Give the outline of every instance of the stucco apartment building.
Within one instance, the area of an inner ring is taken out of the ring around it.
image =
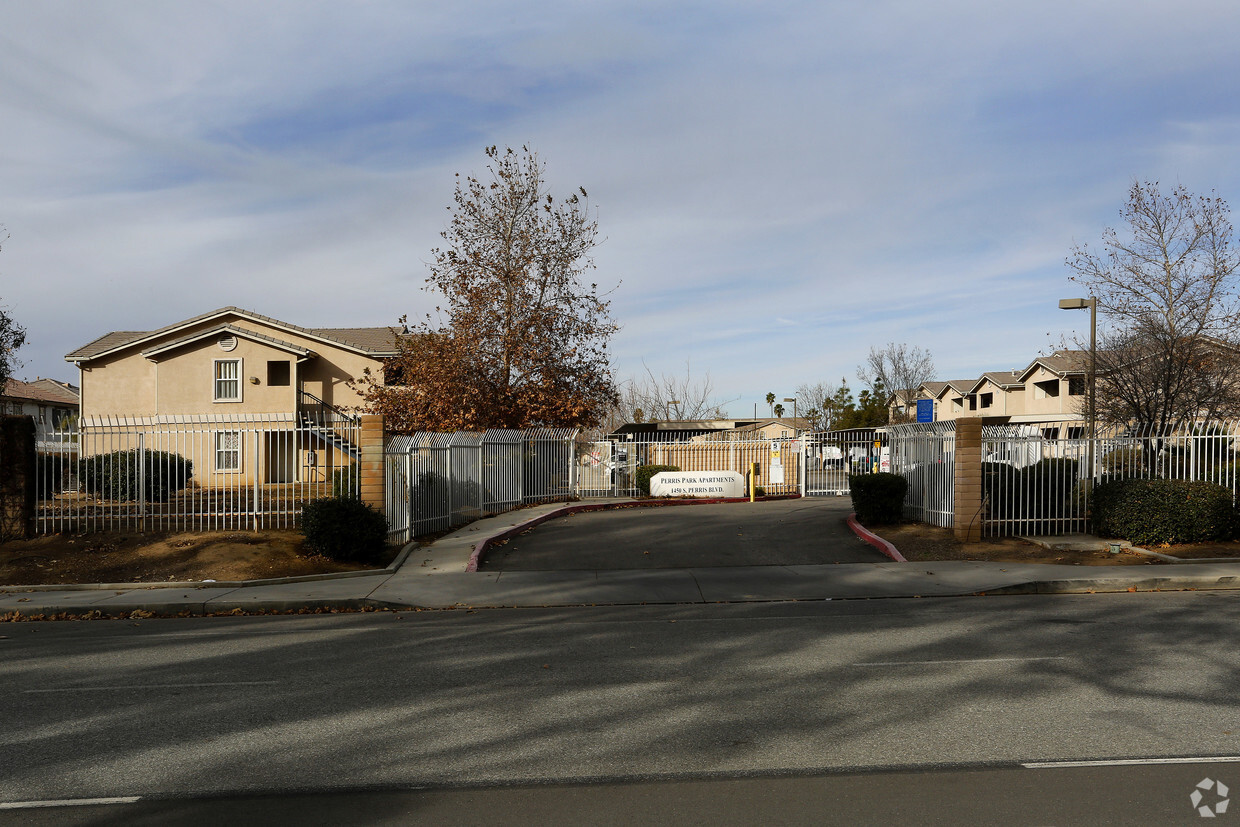
[[[69,383],[40,378],[30,382],[10,378],[0,392],[0,414],[32,417],[41,430],[50,430],[59,428],[78,415],[79,397],[77,387]]]
[[[1085,395],[1088,355],[1085,351],[1061,350],[1050,355],[1036,358],[1027,366],[1018,370],[986,372],[976,379],[925,382],[913,393],[893,398],[891,405],[893,418],[904,410],[904,406],[914,407],[918,398],[934,400],[934,421],[946,421],[968,416],[1002,417],[1012,424],[1039,423],[1050,438],[1078,436],[1084,418],[1080,412]]]
[[[197,473],[208,471],[263,482],[287,482],[323,476],[357,458],[357,447],[337,424],[360,406],[362,399],[348,383],[368,370],[381,379],[385,359],[396,354],[396,332],[391,328],[305,328],[236,307],[225,307],[150,331],[112,331],[67,354],[66,359],[80,368],[80,408],[83,427],[118,432],[139,426],[159,428],[166,435],[160,447],[191,458]],[[111,449],[129,448],[133,438],[108,443]]]

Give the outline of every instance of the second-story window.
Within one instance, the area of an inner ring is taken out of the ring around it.
[[[236,359],[214,361],[214,402],[228,402],[241,401],[241,360]]]

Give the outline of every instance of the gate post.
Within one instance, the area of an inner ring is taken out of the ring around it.
[[[28,416],[0,417],[0,541],[8,539],[29,539],[35,535],[36,483],[36,438],[34,420]]]
[[[954,503],[953,526],[955,538],[965,543],[978,542],[981,538],[983,494],[982,486],[982,420],[979,416],[956,419],[954,467]]]
[[[359,498],[381,513],[386,513],[385,485],[384,419],[381,415],[363,414],[361,418],[359,444]]]

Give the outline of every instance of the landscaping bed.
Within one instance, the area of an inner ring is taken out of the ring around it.
[[[49,585],[102,583],[140,583],[207,580],[236,581],[352,571],[386,566],[400,549],[388,548],[382,559],[369,563],[338,562],[307,551],[301,531],[291,529],[254,532],[196,532],[153,534],[102,532],[85,535],[58,534],[0,544],[0,585]]]
[[[918,523],[903,523],[867,528],[895,546],[909,562],[951,560],[1023,563],[1043,563],[1075,565],[1163,565],[1164,561],[1127,551],[1114,555],[1108,551],[1066,551],[1049,549],[1015,538],[984,538],[982,542],[967,544],[955,540],[952,530]],[[1157,547],[1148,550],[1184,558],[1240,558],[1240,542],[1229,541]]]

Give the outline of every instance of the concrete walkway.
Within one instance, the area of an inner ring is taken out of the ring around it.
[[[951,596],[986,594],[1044,594],[1240,588],[1240,561],[1144,566],[1089,567],[1064,565],[958,562],[740,566],[644,570],[467,572],[478,544],[484,539],[523,530],[532,519],[545,519],[566,507],[562,503],[524,509],[475,522],[425,547],[410,546],[385,570],[246,583],[110,584],[44,587],[17,586],[0,588],[0,614],[19,613],[24,616],[83,615],[98,612],[104,616],[128,615],[136,611],[164,615],[195,615],[276,611],[382,609],[580,606]],[[684,505],[696,509],[710,505]]]

